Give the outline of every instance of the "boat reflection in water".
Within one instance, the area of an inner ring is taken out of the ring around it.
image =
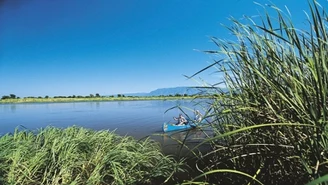
[[[162,145],[163,151],[167,154],[183,157],[187,156],[194,155],[193,152],[199,153],[197,152],[201,151],[204,152],[208,150],[210,145],[204,144],[200,146],[196,146],[203,142],[212,135],[212,132],[209,126],[205,126],[207,127],[196,128],[187,130],[172,132],[163,133],[162,136]]]

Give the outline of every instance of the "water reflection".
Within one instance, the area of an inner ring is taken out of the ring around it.
[[[155,139],[160,142],[161,142],[163,150],[166,154],[173,154],[173,155],[182,157],[189,156],[193,156],[195,151],[197,154],[197,150],[201,150],[203,151],[205,150],[209,147],[205,145],[198,147],[197,145],[202,142],[212,134],[211,130],[209,128],[205,130],[195,129],[194,129],[187,131],[183,131],[170,133],[158,134],[162,136],[161,140],[158,138]]]
[[[11,104],[10,109],[11,107],[11,112],[14,113],[16,112],[16,104]]]
[[[3,104],[3,106],[0,106],[0,112],[15,113],[16,111],[16,104]]]
[[[196,103],[188,100],[184,101],[173,101],[153,100],[151,101],[122,101],[100,102],[82,102],[60,103],[35,103],[13,104],[0,104],[0,135],[14,131],[15,128],[21,125],[25,128],[32,130],[36,130],[50,125],[53,126],[63,128],[74,125],[80,126],[97,130],[115,130],[116,133],[122,135],[130,135],[138,139],[157,133],[162,133],[162,124],[165,122],[172,121],[172,117],[178,115],[181,111],[177,109],[167,110],[178,105],[189,107],[192,111]],[[185,137],[184,132],[173,136],[174,138],[181,139]],[[158,140],[168,143],[168,138],[165,137]],[[189,138],[197,139],[198,135],[194,134]]]

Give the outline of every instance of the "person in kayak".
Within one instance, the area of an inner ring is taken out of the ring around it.
[[[197,122],[201,122],[203,115],[199,112],[201,111],[197,110],[195,112],[195,116],[194,120]]]
[[[177,121],[179,122],[175,125],[186,125],[188,122],[185,117],[183,117],[182,113],[181,115],[180,113],[178,118],[174,117],[172,118]]]

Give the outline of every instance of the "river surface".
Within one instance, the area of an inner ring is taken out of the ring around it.
[[[32,103],[10,104],[0,104],[0,135],[14,132],[15,128],[22,129],[35,130],[49,126],[64,128],[75,125],[96,130],[109,130],[121,135],[128,135],[138,139],[153,135],[158,135],[163,134],[162,127],[163,122],[173,121],[172,117],[177,115],[182,112],[177,108],[171,109],[176,106],[184,107],[183,109],[189,116],[193,116],[192,110],[196,108],[202,111],[206,105],[199,104],[199,101],[183,100],[150,100],[148,101],[119,101],[85,102],[46,103]],[[159,142],[168,144],[171,136],[167,136],[155,137]],[[180,133],[175,135],[181,139],[186,136],[186,133]],[[200,137],[200,133],[195,132],[192,137]]]

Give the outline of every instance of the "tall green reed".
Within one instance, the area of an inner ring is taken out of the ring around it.
[[[266,184],[297,183],[303,183],[311,179],[316,178],[328,172],[327,164],[328,160],[327,118],[328,112],[327,104],[328,88],[328,35],[326,31],[328,17],[324,8],[316,1],[309,1],[309,13],[307,17],[308,31],[295,28],[289,16],[277,7],[271,6],[277,14],[275,19],[266,11],[259,23],[246,16],[246,23],[231,18],[233,25],[227,29],[237,38],[235,42],[212,38],[219,50],[207,52],[222,58],[209,67],[214,67],[225,77],[224,84],[228,89],[228,93],[220,92],[212,96],[215,101],[212,105],[213,111],[212,116],[217,124],[214,128],[218,135],[208,140],[213,146],[213,151],[206,156],[211,158],[212,164],[207,166],[209,171],[229,167],[247,172]],[[211,88],[218,89],[214,84]]]

